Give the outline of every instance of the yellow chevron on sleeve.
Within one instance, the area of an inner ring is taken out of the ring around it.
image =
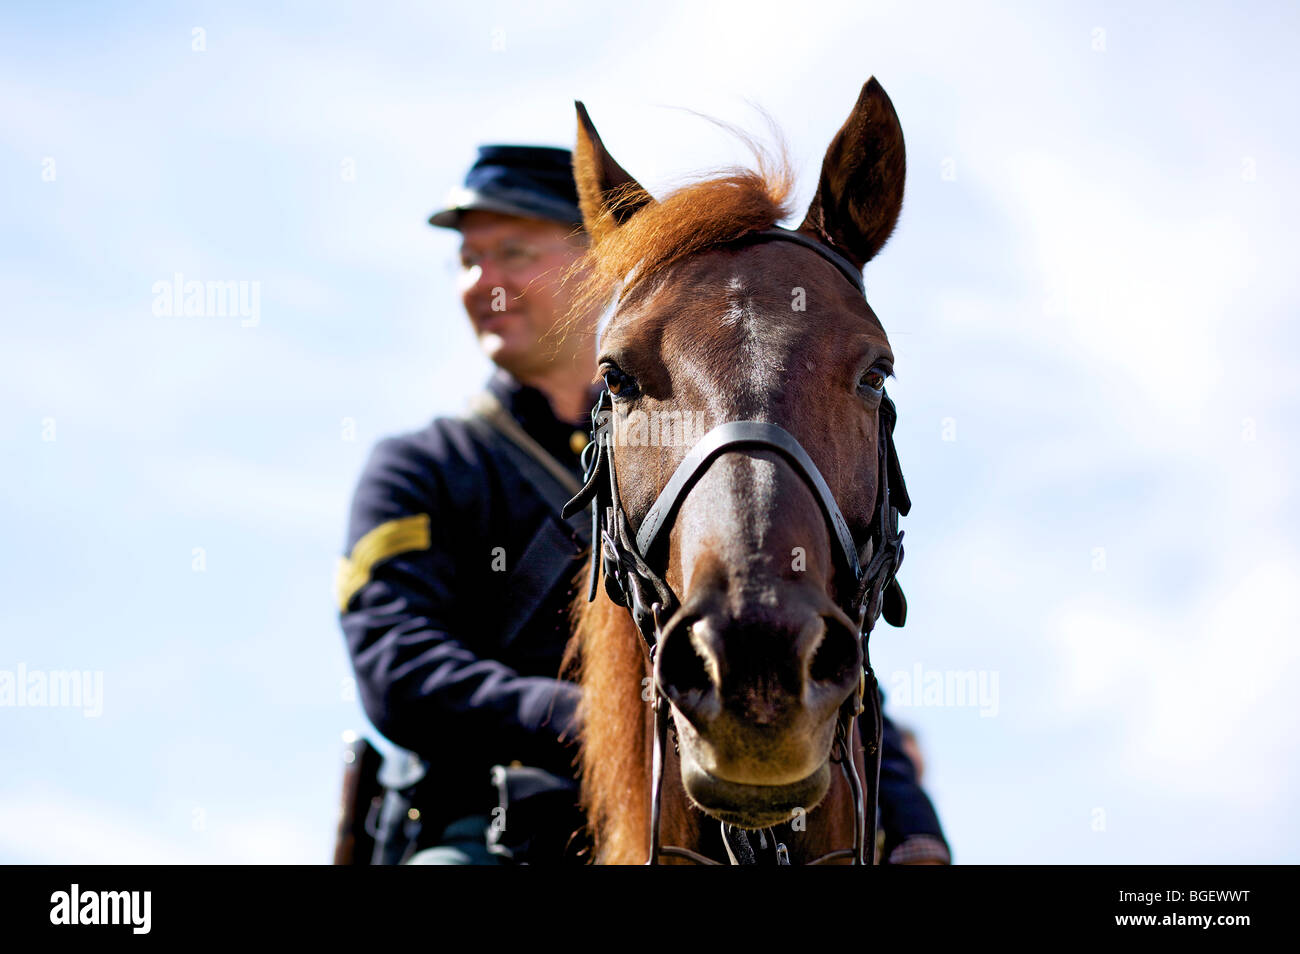
[[[357,541],[348,557],[341,557],[336,571],[335,592],[341,612],[345,612],[352,597],[368,582],[375,565],[403,553],[428,549],[431,543],[429,514],[416,514],[386,522],[370,530]]]

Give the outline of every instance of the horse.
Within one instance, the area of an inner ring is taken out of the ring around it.
[[[907,606],[894,575],[903,554],[896,518],[910,507],[892,443],[894,408],[883,388],[895,362],[885,330],[864,297],[862,270],[888,240],[900,213],[905,175],[903,131],[890,99],[873,76],[825,152],[816,193],[798,229],[784,229],[794,180],[787,161],[757,150],[758,166],[697,181],[657,200],[611,157],[581,101],[573,171],[590,246],[583,263],[584,303],[605,303],[598,325],[598,379],[605,383],[584,458],[585,486],[564,510],[567,516],[590,504],[594,531],[587,593],[574,602],[574,633],[566,657],[582,688],[579,773],[597,863],[874,863],[881,703],[866,640],[878,616],[901,626]]]

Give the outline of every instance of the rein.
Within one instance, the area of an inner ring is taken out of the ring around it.
[[[859,563],[859,549],[835,499],[811,457],[794,436],[773,422],[729,421],[715,426],[685,455],[634,534],[619,495],[609,426],[613,398],[606,388],[593,408],[591,441],[583,453],[584,487],[562,508],[565,519],[590,504],[592,525],[592,553],[587,600],[594,601],[602,569],[607,597],[629,611],[646,644],[653,669],[663,623],[681,606],[676,594],[649,561],[670,529],[679,505],[713,461],[724,454],[752,447],[779,453],[812,491],[833,534],[838,593],[852,595],[840,606],[857,624],[863,661],[858,693],[841,707],[831,756],[846,776],[854,800],[854,847],[834,850],[808,863],[812,865],[849,857],[856,866],[874,862],[883,721],[877,682],[868,658],[868,636],[881,614],[893,626],[903,626],[907,605],[895,575],[904,555],[897,517],[911,510],[893,442],[896,407],[882,392],[877,450],[878,492],[868,540],[872,553],[865,568]],[[687,848],[661,845],[660,831],[663,773],[671,704],[654,678],[655,731],[653,747],[649,866],[659,864],[661,856],[681,857],[702,864],[789,864],[788,849],[770,828],[758,833],[759,845],[755,850],[750,832],[720,822],[729,862],[719,862]],[[788,241],[811,249],[834,266],[864,295],[862,273],[837,252],[807,235],[779,227],[748,234],[735,241]],[[871,733],[867,748],[869,785],[865,794],[855,766],[853,736],[858,715],[868,716]]]

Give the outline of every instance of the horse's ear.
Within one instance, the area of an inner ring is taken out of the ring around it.
[[[611,157],[605,148],[582,102],[576,101],[578,128],[576,147],[573,156],[574,176],[585,227],[593,241],[597,242],[621,225],[641,208],[654,201],[649,193]]]
[[[860,267],[872,259],[885,243],[894,228],[901,209],[905,175],[905,149],[901,126],[891,101],[874,76],[867,81],[852,112],[831,143],[824,157],[818,188],[800,229],[826,241]]]

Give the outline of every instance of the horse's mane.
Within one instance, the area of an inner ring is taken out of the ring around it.
[[[597,862],[636,864],[644,860],[649,819],[649,774],[643,744],[652,728],[648,703],[642,700],[642,679],[649,674],[648,657],[641,637],[626,610],[610,601],[601,589],[593,603],[576,602],[573,609],[574,633],[565,654],[565,672],[578,678],[582,688],[580,745],[582,803],[586,811]]]

